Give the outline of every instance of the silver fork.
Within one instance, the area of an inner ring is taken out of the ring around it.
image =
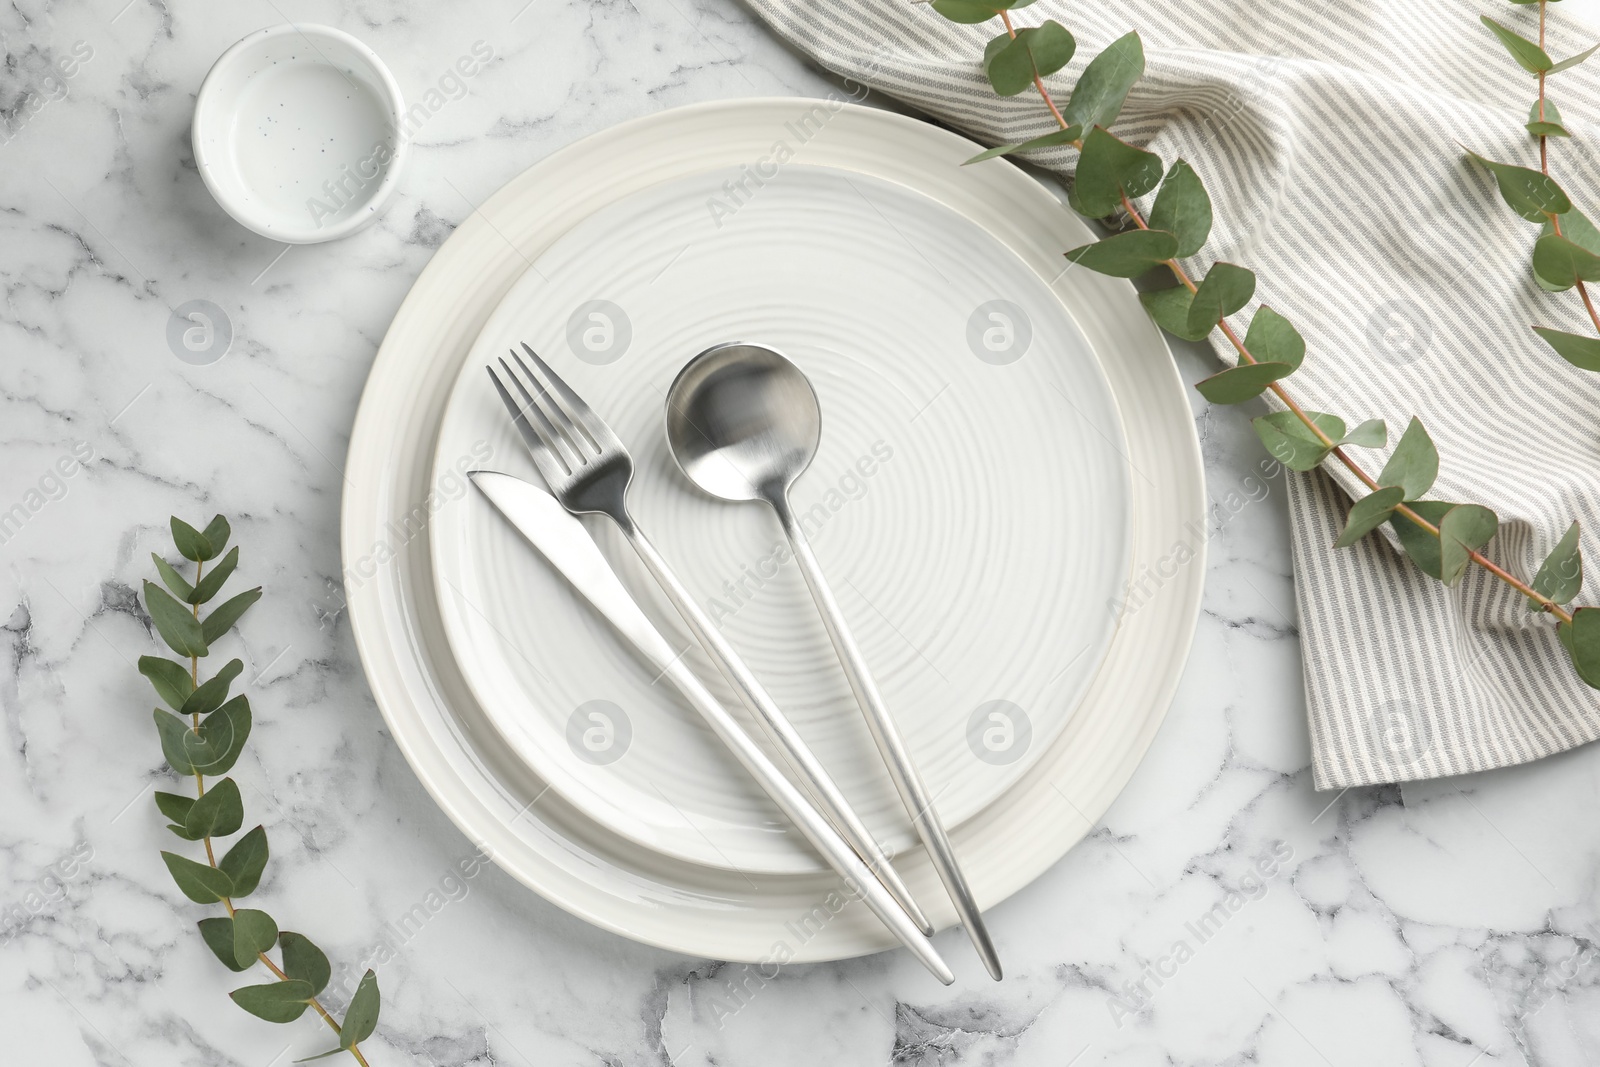
[[[538,371],[534,372],[513,349],[510,354],[521,376],[502,358],[499,365],[523,398],[519,404],[492,367],[486,368],[553,495],[568,512],[602,514],[614,521],[705,649],[768,734],[812,800],[871,878],[858,878],[859,868],[840,855],[826,835],[815,836],[803,819],[796,823],[834,868],[859,890],[868,906],[933,973],[948,984],[954,978],[926,936],[933,930],[882,850],[810,749],[632,518],[625,499],[634,468],[629,452],[608,425],[525,343],[521,346]]]

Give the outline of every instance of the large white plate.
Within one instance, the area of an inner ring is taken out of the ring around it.
[[[799,163],[854,170],[913,188],[975,221],[1010,247],[1059,294],[1095,350],[1117,353],[1104,367],[1124,420],[1131,478],[1131,572],[1141,592],[1132,598],[1078,714],[1014,786],[954,831],[953,838],[980,904],[992,906],[1035,878],[1084,836],[1118,793],[1147,748],[1168,706],[1189,647],[1199,606],[1206,526],[1201,466],[1188,399],[1163,342],[1127,284],[1062,266],[1061,252],[1093,236],[1042,187],[1005,162],[960,167],[976,146],[964,138],[896,114],[815,101],[778,99],[714,103],[648,116],[579,141],[512,180],[459,227],[420,276],[385,336],[358,411],[348,458],[342,542],[352,630],[379,708],[404,756],[447,815],[504,869],[575,915],[623,935],[693,955],[735,960],[839,958],[888,948],[893,940],[864,908],[852,904],[833,914],[831,875],[736,877],[640,848],[581,815],[507,751],[455,667],[439,620],[426,531],[430,510],[461,490],[457,481],[431,483],[431,463],[446,397],[476,336],[528,263],[584,217],[634,191],[688,174],[768,158],[781,140]],[[902,871],[936,923],[955,919],[922,853],[902,857]],[[504,460],[487,447],[466,464]]]
[[[1127,471],[1120,417],[1095,355],[1059,300],[1016,254],[971,221],[916,191],[855,172],[788,164],[728,204],[745,171],[717,170],[655,185],[600,209],[541,254],[493,314],[470,353],[444,414],[436,454],[436,477],[487,441],[505,466],[539,481],[483,368],[525,340],[603,414],[630,449],[638,471],[630,497],[635,514],[796,725],[878,839],[893,855],[916,845],[909,821],[867,732],[827,636],[769,510],[707,499],[676,472],[663,435],[663,395],[691,355],[723,340],[761,340],[788,354],[810,375],[824,408],[823,446],[792,496],[947,827],[968,819],[1007,789],[1060,734],[1095,672],[1115,626],[1110,605],[1127,576]],[[486,714],[522,760],[584,813],[642,845],[681,859],[744,872],[819,873],[825,865],[654,669],[638,664],[484,498],[474,493],[445,505],[431,523],[438,603],[456,660]],[[610,553],[640,600],[657,601],[653,584],[629,548]],[[681,649],[692,644],[668,607],[657,616]]]

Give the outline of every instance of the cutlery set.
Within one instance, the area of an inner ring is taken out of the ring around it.
[[[948,985],[955,977],[929,941],[931,925],[885,854],[810,748],[632,517],[626,500],[634,465],[630,453],[605,421],[526,344],[488,374],[550,491],[493,471],[473,471],[471,480],[509,521],[634,649],[674,684],[732,754],[851,890],[935,976]],[[712,497],[733,501],[761,501],[774,508],[888,773],[961,921],[991,978],[1002,978],[999,959],[933,803],[789,503],[789,489],[810,464],[820,442],[821,414],[816,394],[800,368],[774,349],[751,343],[717,345],[689,361],[672,384],[666,406],[666,435],[675,461],[688,480]],[[713,696],[636,604],[581,522],[580,513],[610,517],[779,753],[787,775]]]

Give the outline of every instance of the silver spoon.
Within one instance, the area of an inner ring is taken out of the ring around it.
[[[776,350],[758,344],[733,343],[714,346],[692,359],[675,378],[667,398],[666,431],[673,458],[690,481],[712,496],[731,501],[763,500],[775,510],[890,775],[971,940],[993,979],[1000,980],[1003,970],[936,811],[819,566],[787,495],[791,486],[812,462],[820,442],[821,414],[815,391],[801,370]]]

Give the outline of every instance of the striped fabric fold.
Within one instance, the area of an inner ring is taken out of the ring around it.
[[[1288,316],[1308,339],[1307,362],[1290,384],[1301,404],[1355,421],[1386,419],[1392,446],[1412,414],[1422,419],[1442,454],[1435,498],[1489,505],[1502,521],[1490,554],[1526,581],[1575,517],[1583,523],[1587,549],[1600,525],[1600,378],[1568,366],[1529,330],[1530,323],[1578,332],[1592,329],[1575,294],[1543,294],[1527,267],[1536,230],[1501,203],[1490,176],[1464,158],[1464,145],[1490,158],[1537,166],[1537,143],[1522,129],[1537,87],[1478,21],[1480,12],[1536,36],[1537,7],[1442,0],[1380,5],[1222,0],[1084,5],[1042,0],[1018,12],[1019,23],[1059,20],[1078,37],[1078,55],[1050,86],[1064,100],[1087,59],[1130,29],[1142,34],[1148,65],[1114,129],[1120,137],[1195,165],[1213,198],[1216,223],[1194,271],[1223,259],[1256,269],[1260,286],[1241,323],[1263,303]],[[1297,598],[1315,786],[1327,789],[1455,775],[1533,760],[1600,737],[1600,698],[1575,677],[1548,619],[1529,611],[1520,595],[1474,567],[1453,590],[1417,573],[1383,537],[1333,551],[1351,497],[1366,490],[1347,470],[1331,463],[1310,476],[1289,478]],[[909,0],[746,0],[776,32],[831,71],[899,99],[987,144],[1019,141],[1055,128],[1035,94],[1001,99],[989,87],[975,58],[1000,25],[956,26]],[[1579,205],[1600,203],[1600,59],[1550,78],[1550,92],[1574,138],[1551,141],[1552,173]],[[1553,6],[1548,45],[1557,58],[1580,51],[1600,37]],[[1069,175],[1074,153],[1053,148],[1032,160]],[[1387,449],[1354,450],[1374,474]]]

